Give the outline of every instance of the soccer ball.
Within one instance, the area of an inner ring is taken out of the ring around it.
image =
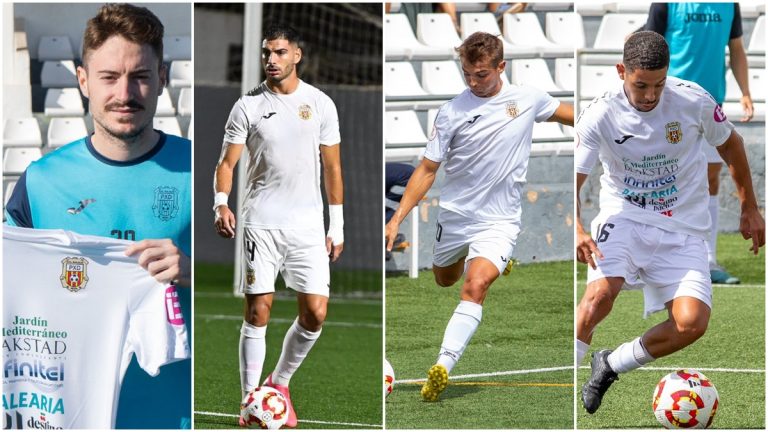
[[[395,376],[393,369],[390,363],[385,359],[384,362],[384,382],[383,389],[385,397],[389,395],[392,392]]]
[[[241,404],[241,414],[246,426],[251,428],[272,429],[279,429],[286,423],[289,415],[289,408],[284,395],[278,390],[274,388],[266,386],[262,386],[253,390],[246,395]]]
[[[690,369],[684,369],[668,374],[660,380],[654,392],[652,406],[656,419],[666,428],[708,428],[712,423],[718,407],[718,392],[710,380],[703,373]]]

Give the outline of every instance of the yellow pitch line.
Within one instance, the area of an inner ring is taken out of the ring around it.
[[[467,382],[464,381],[460,382],[449,382],[449,386],[477,386],[500,387],[573,387],[573,383],[516,383],[494,382]],[[401,385],[408,385],[421,386],[425,384],[424,380],[419,382],[398,384]]]

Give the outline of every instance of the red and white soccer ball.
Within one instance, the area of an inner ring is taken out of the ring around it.
[[[392,391],[394,383],[395,375],[392,366],[385,358],[384,363],[384,384],[383,388],[385,397],[389,395]]]
[[[273,429],[280,429],[287,421],[289,414],[289,407],[284,395],[278,390],[274,388],[266,386],[262,386],[253,390],[246,395],[241,404],[241,415],[246,425],[250,428]]]
[[[684,369],[668,374],[660,380],[654,392],[652,407],[657,420],[667,429],[678,428],[695,429],[708,428],[712,423],[718,407],[718,392],[712,383],[705,375],[698,371],[690,369]]]

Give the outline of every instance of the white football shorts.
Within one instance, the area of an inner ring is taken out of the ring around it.
[[[645,305],[644,316],[665,309],[665,304],[676,297],[693,297],[703,302],[712,309],[712,291],[706,247],[703,239],[695,236],[669,231],[623,218],[614,214],[601,221],[599,215],[592,223],[591,230],[592,236],[605,259],[597,259],[597,269],[588,268],[588,283],[607,277],[621,277],[625,279],[624,289],[643,289]]]
[[[476,257],[483,257],[494,263],[501,273],[506,267],[508,260],[514,249],[520,229],[519,223],[505,222],[478,222],[467,218],[457,213],[440,208],[436,237],[433,262],[435,266],[445,267],[455,263],[464,256],[467,262]]]
[[[325,243],[325,234],[323,229],[295,229],[291,230],[275,229],[258,229],[245,227],[244,231],[242,261],[243,274],[240,283],[240,290],[247,294],[258,294],[273,293],[275,289],[275,281],[279,271],[282,275],[287,287],[301,293],[329,296],[330,281],[329,258]]]

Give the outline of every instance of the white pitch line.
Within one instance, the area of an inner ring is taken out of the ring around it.
[[[565,366],[561,367],[556,367],[524,370],[504,371],[486,373],[459,375],[451,376],[450,379],[454,380],[487,377],[500,376],[517,375],[548,372],[568,370],[573,370],[573,366]],[[394,384],[399,384],[412,383],[424,381],[423,377],[418,379],[411,379],[395,380]]]
[[[326,321],[322,324],[325,326],[338,327],[358,328],[362,327],[369,328],[375,328],[377,329],[382,328],[382,324],[372,323],[368,323],[358,322],[360,323],[346,322]],[[196,314],[195,316],[205,319],[216,320],[225,320],[242,321],[243,317],[239,315],[204,314]],[[270,318],[270,323],[285,323],[289,324],[294,322],[296,319]]]
[[[703,368],[693,367],[695,368],[687,367],[642,367],[638,370],[655,371],[674,371],[684,369],[693,369],[697,371],[706,372],[713,372],[736,373],[765,373],[765,369],[747,369],[725,368]],[[591,369],[591,366],[580,366],[579,369]]]
[[[362,423],[340,422],[313,420],[300,419],[299,421],[303,423],[320,424],[332,425],[351,426],[361,427],[380,428],[383,426],[381,425],[369,424]],[[205,415],[219,417],[238,418],[239,416],[235,414],[218,413],[214,412],[198,411],[194,411],[195,414]]]
[[[722,288],[765,288],[765,285],[759,284],[713,284],[713,287]]]

